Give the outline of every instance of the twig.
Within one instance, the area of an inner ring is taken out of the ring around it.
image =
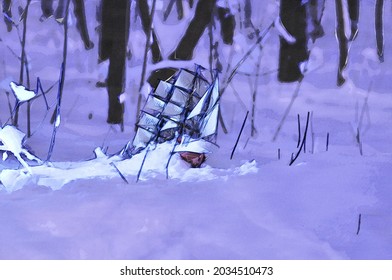
[[[257,46],[259,46],[261,52],[262,47],[261,43],[262,41],[270,31],[274,25],[273,21],[264,31],[262,35],[257,37],[259,38],[257,40],[254,44],[244,55],[240,61],[238,61],[231,72],[220,93],[220,96],[222,96],[226,89],[228,85],[229,85],[236,74],[239,68],[250,56]],[[219,121],[222,127],[223,132],[226,134],[228,133],[227,129],[224,122],[223,118],[221,114],[221,111],[219,111]]]
[[[232,87],[233,92],[239,103],[244,110],[247,110],[247,108],[245,104],[239,95],[238,91],[235,88],[233,84],[230,84],[231,89]]]
[[[309,123],[310,116],[310,112],[308,112],[307,117],[306,125],[303,138],[300,147],[297,152],[295,156],[292,156],[292,158],[289,165],[291,166],[293,164],[300,154],[302,149],[304,148],[307,136],[308,127]]]
[[[360,231],[361,225],[361,214],[359,214],[358,221],[357,233],[356,234],[358,235]]]
[[[314,140],[315,136],[314,138],[315,134],[313,128],[313,111],[311,111],[310,120],[310,126],[311,136],[312,144],[311,149],[311,153],[314,154],[314,148],[315,142]]]
[[[277,138],[290,111],[292,106],[293,106],[294,102],[298,96],[299,95],[299,91],[302,84],[303,78],[305,76],[301,76],[297,84],[296,88],[288,106],[285,111],[281,120],[273,137],[272,141],[275,141]]]
[[[149,153],[149,147],[146,151],[145,156],[144,154],[143,160],[137,175],[136,182],[136,184],[139,180],[144,164],[147,157],[148,151]]]
[[[128,184],[130,183],[128,181],[118,168],[114,163],[115,162],[111,162],[110,165],[113,166],[123,180]]]
[[[261,73],[250,73],[241,71],[237,71],[237,74],[240,75],[252,77],[257,77],[270,75],[278,72],[278,69],[273,69],[275,70],[271,70]]]
[[[52,155],[53,150],[54,148],[57,131],[57,129],[59,125],[60,118],[61,98],[61,90],[63,82],[62,77],[63,79],[64,67],[64,61],[61,67],[61,70],[59,82],[57,98],[57,104],[52,117],[55,116],[53,122],[53,129],[50,144],[46,161],[49,161]]]
[[[53,113],[51,122],[53,123],[53,130],[49,149],[47,159],[48,162],[51,157],[55,143],[56,134],[60,123],[60,115],[61,103],[64,85],[66,66],[67,59],[68,37],[68,20],[69,8],[70,0],[68,0],[66,6],[64,22],[64,30],[63,53],[63,61],[61,65],[61,69],[60,74],[58,90],[57,103],[56,107]]]
[[[23,84],[23,80],[25,63],[25,56],[26,58],[25,49],[26,40],[27,26],[27,19],[28,11],[31,1],[32,0],[27,0],[27,3],[21,15],[21,19],[23,19],[23,33],[22,37],[20,37],[18,25],[17,25],[12,21],[16,27],[19,40],[19,41],[21,45],[21,55],[20,60],[21,62],[20,67],[19,80],[19,84]],[[19,112],[19,108],[16,108],[15,114],[13,120],[13,125],[17,126],[18,124]],[[28,109],[28,115],[29,113],[29,107]],[[29,115],[28,117],[28,123],[29,121]],[[28,130],[29,128],[29,123],[28,125]]]
[[[329,147],[329,133],[327,133],[326,144],[326,151],[328,151]]]
[[[297,114],[297,120],[298,132],[297,147],[298,148],[299,148],[301,141],[301,129],[300,120],[300,116],[301,115]]]
[[[358,143],[360,155],[362,156],[363,154],[362,146],[362,142],[360,134],[360,130],[361,129],[357,128],[356,139],[357,143]]]
[[[368,102],[369,94],[371,90],[373,82],[372,80],[369,85],[368,91],[364,101],[364,103],[361,110],[361,114],[359,118],[358,126],[357,126],[355,138],[359,146],[359,150],[361,157],[363,154],[362,145],[362,141],[361,137],[363,120],[365,113],[366,109],[368,106]]]
[[[260,45],[260,50],[257,64],[256,68],[256,72],[257,76],[255,77],[254,90],[252,96],[252,106],[251,125],[251,136],[253,137],[257,131],[255,127],[255,116],[256,102],[256,98],[258,90],[259,73],[260,69],[260,63],[262,56],[262,48]]]
[[[10,118],[13,124],[13,112],[9,96],[9,92],[7,90],[6,93],[8,104],[9,109],[10,113]]]
[[[297,86],[290,102],[288,106],[285,111],[283,116],[273,137],[272,141],[276,140],[291,109],[295,100],[298,96],[299,92],[301,86],[306,73],[308,72],[308,66],[310,55],[312,51],[315,44],[315,41],[313,41],[308,53],[308,60],[305,62],[304,67],[303,74],[298,81]],[[320,16],[318,20],[317,21],[318,24],[320,24],[324,14],[325,8],[325,2],[324,0],[322,7]]]
[[[266,36],[270,31],[274,25],[274,22],[272,22],[264,31],[258,38],[257,40],[253,45],[244,55],[241,59],[241,60],[237,62],[230,74],[224,86],[221,91],[221,96],[224,93],[228,85],[234,77],[236,74],[238,69],[249,57],[252,53],[259,45]]]
[[[235,144],[230,157],[230,160],[232,160],[233,156],[239,141],[243,130],[248,116],[249,115],[249,111],[247,111],[246,115],[243,122],[242,126],[239,133]]]

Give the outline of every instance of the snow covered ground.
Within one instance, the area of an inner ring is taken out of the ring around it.
[[[130,183],[126,184],[105,157],[92,161],[96,147],[108,147],[109,154],[119,151],[132,137],[145,38],[138,23],[131,23],[130,47],[133,53],[127,69],[125,131],[106,125],[107,94],[105,89],[95,87],[96,82],[105,79],[107,64],[97,64],[97,37],[94,17],[96,1],[86,1],[90,33],[96,47],[89,51],[85,51],[74,25],[70,27],[68,64],[66,73],[61,125],[59,129],[50,167],[36,167],[35,175],[16,188],[0,186],[0,259],[392,259],[392,217],[390,203],[392,196],[392,147],[389,140],[392,136],[392,100],[390,83],[392,54],[390,3],[385,3],[385,63],[378,63],[374,30],[374,1],[362,1],[358,37],[351,45],[346,84],[338,89],[336,85],[338,50],[334,32],[334,2],[328,0],[323,21],[326,36],[318,40],[312,48],[308,72],[287,118],[276,140],[272,140],[297,85],[277,83],[276,72],[259,77],[256,110],[256,135],[252,137],[249,117],[233,159],[230,155],[247,110],[251,110],[255,78],[242,73],[255,73],[258,50],[245,62],[222,98],[221,108],[229,133],[219,130],[218,142],[220,149],[209,157],[201,169],[191,169],[176,157],[171,161],[171,179],[166,179],[161,153],[153,153],[139,181],[135,183],[140,160],[115,163]],[[35,88],[35,78],[39,76],[45,89],[58,80],[62,49],[62,27],[52,19],[40,22],[39,2],[33,1],[29,15],[26,50],[30,61],[31,87]],[[8,102],[5,94],[11,80],[17,81],[19,77],[19,61],[8,48],[18,54],[20,50],[16,32],[7,33],[5,25],[0,23],[0,87],[0,120],[3,125],[9,116]],[[35,100],[32,107],[34,135],[25,142],[38,157],[45,159],[50,141],[52,127],[49,123],[53,108],[46,116],[44,100]],[[169,55],[192,15],[192,10],[186,10],[186,18],[176,25],[174,16],[168,25],[161,22],[162,12],[158,10],[154,23],[165,56]],[[233,49],[232,64],[236,63],[254,42],[245,38],[247,32],[237,27],[234,47],[221,46],[221,60],[226,68]],[[277,69],[278,56],[278,33],[273,29],[265,42],[260,68],[262,73]],[[275,1],[253,1],[254,7],[252,18],[256,27],[266,28],[277,16]],[[304,153],[289,167],[291,155],[296,153],[298,136],[297,115],[300,114],[302,134],[308,112],[313,112]],[[207,33],[197,47],[194,60],[184,65],[192,69],[194,62],[208,66],[209,42]],[[19,163],[10,155],[8,160],[0,163],[1,174],[19,174]],[[26,133],[25,105],[20,112],[20,129]],[[356,140],[358,126],[362,143],[362,156]],[[47,95],[51,104],[55,103],[55,91]],[[330,138],[326,152],[327,133]],[[235,8],[237,1],[230,1]]]

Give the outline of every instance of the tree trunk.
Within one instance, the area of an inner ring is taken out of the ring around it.
[[[244,27],[247,28],[251,27],[253,26],[251,18],[252,14],[252,8],[251,1],[249,0],[245,0],[244,9]]]
[[[375,14],[375,24],[376,34],[377,52],[379,59],[380,63],[384,61],[384,40],[383,19],[383,10],[384,0],[378,0],[376,1]]]
[[[279,67],[278,76],[279,81],[284,82],[292,82],[300,80],[302,76],[302,73],[300,69],[300,64],[304,61],[308,59],[307,39],[306,32],[306,8],[301,0],[280,0],[280,18],[287,31],[296,38],[296,42],[291,44],[281,37],[280,42]]]
[[[345,16],[343,1],[347,0],[335,0],[336,12],[337,23],[336,28],[336,36],[338,41],[339,49],[339,61],[337,77],[337,85],[340,86],[344,84],[345,80],[344,75],[343,77],[343,72],[346,67],[348,60],[348,39],[346,36],[345,32],[347,19],[344,18]]]
[[[12,24],[7,18],[7,17],[12,18],[11,5],[11,0],[3,0],[3,7],[4,21],[7,27],[7,31],[10,32],[12,29]]]
[[[351,26],[351,34],[350,39],[351,41],[355,39],[357,37],[358,31],[359,11],[360,4],[359,0],[348,0],[349,16],[350,16]]]
[[[147,1],[143,0],[138,0],[137,6],[138,8],[144,33],[147,35],[145,36],[150,36],[151,21],[150,14],[150,10]],[[151,29],[152,41],[150,48],[151,48],[152,55],[152,59],[153,63],[156,63],[162,60],[162,57],[158,43],[157,37],[154,31],[154,29]]]
[[[90,39],[87,27],[86,17],[85,10],[84,0],[73,0],[74,9],[74,13],[77,21],[77,28],[84,44],[86,50],[92,49],[94,45],[92,41]]]
[[[48,18],[53,15],[54,10],[53,9],[53,0],[41,0],[41,9],[44,17],[47,18]]]
[[[323,8],[323,5],[325,5],[324,0],[310,0],[308,4],[308,10],[312,28],[313,28],[309,33],[310,36],[313,42],[317,39],[323,37],[325,33],[320,21],[321,17],[320,13]]]
[[[123,104],[121,104],[118,98],[123,91],[125,79],[125,66],[127,45],[129,34],[130,9],[128,0],[119,0],[115,1],[109,0],[102,0],[101,5],[102,20],[101,25],[101,30],[99,46],[99,57],[101,61],[105,60],[109,60],[109,67],[107,79],[107,87],[109,98],[109,105],[107,123],[120,124],[123,122]]]
[[[187,29],[185,33],[174,52],[170,55],[170,59],[175,60],[191,60],[193,56],[194,49],[206,28],[210,22],[212,17],[214,8],[217,0],[199,0],[197,4],[195,14]]]

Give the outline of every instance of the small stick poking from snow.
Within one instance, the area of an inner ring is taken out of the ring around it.
[[[358,220],[358,224],[357,233],[356,234],[358,235],[360,231],[361,225],[361,214],[359,214]]]
[[[241,135],[245,125],[248,115],[249,115],[249,111],[247,111],[246,115],[243,122],[240,132],[238,136],[235,144],[230,157],[230,161],[232,159],[237,146]]]
[[[328,151],[329,147],[329,133],[327,133],[326,144],[326,151]]]
[[[299,156],[301,152],[302,148],[303,149],[305,153],[305,149],[307,134],[309,123],[310,116],[310,112],[308,112],[307,117],[307,119],[305,128],[304,133],[301,144],[295,156],[292,153],[292,157],[291,160],[289,164],[291,166]]]
[[[300,120],[300,116],[301,115],[297,114],[297,118],[298,132],[297,147],[298,148],[299,148],[301,141],[301,127]]]
[[[145,161],[147,157],[148,151],[149,153],[149,147],[146,151],[145,156],[144,154],[143,160],[137,175],[136,182],[137,183],[139,181],[140,177]],[[167,179],[168,177],[168,170],[167,172]],[[168,169],[168,165],[167,168],[165,169]]]
[[[120,170],[118,168],[112,161],[110,164],[112,166],[113,166],[123,180],[128,184],[129,184],[128,180],[127,180]]]

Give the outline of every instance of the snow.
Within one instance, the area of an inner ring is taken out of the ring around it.
[[[259,77],[257,101],[255,112],[255,136],[251,137],[251,113],[247,122],[232,161],[230,156],[247,110],[251,111],[258,47],[240,68],[232,83],[221,97],[221,112],[229,132],[225,134],[219,127],[218,148],[199,169],[191,168],[175,154],[170,161],[167,180],[165,167],[172,147],[171,142],[158,145],[148,152],[138,184],[136,180],[145,152],[123,161],[115,156],[133,137],[145,37],[138,21],[131,23],[130,45],[134,55],[127,63],[127,84],[122,100],[126,108],[124,129],[106,124],[107,94],[105,89],[95,87],[96,81],[104,81],[108,63],[97,64],[97,47],[86,52],[74,25],[69,28],[70,43],[62,103],[61,120],[51,161],[41,164],[29,160],[31,174],[22,169],[12,150],[0,165],[0,259],[392,259],[391,175],[392,159],[391,136],[391,49],[385,48],[385,63],[378,63],[374,30],[374,3],[362,0],[358,36],[350,48],[346,85],[336,88],[338,52],[334,36],[335,8],[333,1],[327,1],[323,25],[326,35],[315,42],[300,91],[275,142],[272,138],[297,85],[277,82],[276,71]],[[49,19],[41,23],[38,2],[33,2],[29,10],[26,51],[30,59],[31,81],[40,76],[44,90],[54,84],[59,77],[62,52],[62,26]],[[20,53],[16,31],[8,33],[2,21],[0,27],[0,58],[4,63],[1,69],[0,120],[3,129],[9,114],[7,95],[9,82],[19,78],[19,61],[9,52],[8,45],[16,53]],[[50,122],[54,107],[47,114],[42,96],[32,101],[32,124],[33,136],[24,142],[25,148],[41,158],[46,158],[53,126]],[[165,57],[170,54],[192,16],[193,8],[178,25],[161,22],[161,11],[157,11],[154,24]],[[221,63],[235,65],[255,42],[237,22],[234,46],[219,45]],[[278,68],[279,32],[273,28],[264,43],[260,72],[266,73]],[[147,70],[173,65],[193,69],[194,62],[208,67],[209,39],[206,32],[196,49],[193,61],[149,63]],[[271,1],[253,1],[253,24],[262,30],[276,18],[278,9]],[[293,165],[289,166],[292,153],[296,154],[298,136],[297,113],[301,121],[301,135],[304,131],[307,112],[312,112],[311,124],[306,143],[306,153],[301,153]],[[91,39],[98,46],[94,17],[96,1],[85,1]],[[26,133],[26,105],[22,103],[19,114],[19,131]],[[363,155],[359,151],[355,135],[364,109],[360,133]],[[56,104],[56,88],[47,94],[49,104]],[[390,34],[391,18],[384,17],[385,34]],[[221,89],[227,77],[225,67],[220,75]],[[385,36],[385,46],[392,44],[391,37]],[[12,142],[23,149],[20,138]],[[327,132],[330,136],[328,152],[326,148]],[[129,183],[124,182],[113,163]]]
[[[22,85],[18,85],[13,82],[11,82],[10,85],[10,87],[15,95],[19,102],[23,102],[28,101],[30,100],[36,96],[36,94],[34,91],[28,90]]]

